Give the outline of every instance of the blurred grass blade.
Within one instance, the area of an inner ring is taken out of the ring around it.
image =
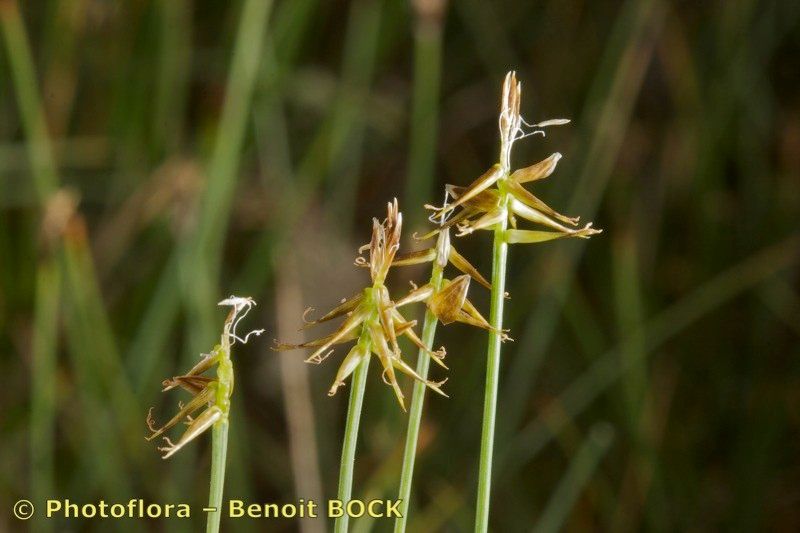
[[[630,367],[620,365],[618,353],[640,334],[645,340],[641,357],[648,355],[659,348],[667,341],[712,311],[744,292],[749,290],[799,261],[797,251],[800,244],[800,235],[793,236],[758,253],[719,274],[642,325],[641,330],[604,354],[566,389],[540,417],[529,424],[521,431],[503,456],[503,474],[510,474],[522,464],[529,461],[564,427],[566,420],[574,418],[590,405],[595,399],[625,373]]]
[[[364,105],[370,95],[370,88],[376,65],[382,28],[381,19],[385,0],[356,0],[351,4],[347,23],[341,79],[329,126],[325,156],[320,162],[332,181],[330,207],[345,226],[345,230],[350,228],[356,201],[358,178],[361,168],[367,110]]]
[[[181,267],[181,278],[184,295],[192,321],[190,353],[199,353],[213,338],[215,305],[218,295],[218,282],[224,239],[227,228],[249,116],[268,24],[268,18],[273,2],[269,0],[246,0],[242,7],[225,94],[225,98],[215,143],[208,166],[208,177],[200,205],[196,233],[189,241],[189,249],[185,250]]]
[[[584,120],[592,119],[593,135],[567,212],[579,212],[588,219],[593,217],[607,185],[614,163],[621,152],[623,137],[653,51],[656,33],[665,12],[660,0],[646,0],[641,2],[629,0],[617,22],[605,59],[586,105]],[[558,309],[566,296],[585,246],[575,246],[556,249],[551,264],[558,265],[539,286],[548,288],[538,299],[534,309],[521,329],[524,333],[517,348],[517,352],[526,356],[512,358],[508,371],[509,381],[505,387],[503,429],[507,435],[518,426],[533,387],[535,375],[553,335],[559,319]],[[593,117],[593,107],[599,107],[599,113]]]
[[[120,446],[127,451],[127,457],[142,460],[143,450],[139,443],[141,436],[141,414],[144,408],[133,392],[115,342],[115,336],[104,307],[100,288],[96,285],[91,263],[91,257],[82,222],[76,221],[65,239],[62,261],[68,305],[68,337],[78,337],[72,340],[75,346],[81,345],[80,352],[74,355],[87,373],[87,378],[96,382],[92,389],[98,393],[93,399],[107,409],[110,404],[114,414],[115,426],[119,432]]]
[[[442,46],[443,21],[446,9],[447,0],[421,1],[412,2],[416,17],[414,29],[414,70],[411,109],[410,142],[406,186],[405,205],[410,207],[408,226],[415,231],[423,220],[423,212],[420,207],[434,197],[434,173],[436,158],[439,114],[439,97],[441,81]]]
[[[44,501],[56,494],[54,478],[55,472],[54,449],[57,393],[56,370],[59,307],[61,287],[60,274],[57,262],[49,258],[41,261],[37,269],[35,313],[32,350],[33,354],[30,415],[31,493],[32,501]],[[38,520],[33,523],[35,531],[52,531],[54,524],[49,520]]]
[[[614,436],[614,429],[606,423],[600,423],[593,426],[580,449],[570,463],[569,468],[552,493],[549,501],[539,520],[533,529],[534,533],[555,533],[563,530],[570,512],[582,491],[592,476],[600,461],[607,452],[612,443]]]
[[[318,462],[318,453],[314,414],[307,365],[295,354],[278,354],[286,422],[288,428],[290,455],[296,498],[303,498],[307,501],[322,501],[323,493],[321,477]],[[294,318],[303,314],[302,293],[298,277],[298,267],[296,258],[292,252],[287,250],[281,258],[280,263],[274,267],[277,273],[276,286],[277,324],[277,338],[290,338],[295,328]],[[325,521],[321,518],[314,519],[308,518],[300,522],[299,528],[302,533],[321,533],[325,531]],[[304,339],[301,332],[298,342],[303,343]],[[292,326],[286,320],[292,316]]]
[[[188,0],[159,0],[157,7],[159,12],[159,34],[158,77],[154,110],[153,127],[155,134],[154,144],[168,153],[174,153],[180,149],[184,133],[185,112],[187,106],[191,58],[191,28],[192,6]]]
[[[40,202],[43,203],[58,187],[57,173],[43,109],[39,96],[39,91],[35,73],[33,59],[25,29],[16,0],[3,0],[0,4],[0,21],[11,68],[11,77],[14,84],[19,111],[27,139],[27,147],[33,180]]]
[[[11,66],[11,72],[17,95],[17,102],[25,133],[34,185],[41,205],[45,204],[55,191],[58,185],[57,173],[37,84],[32,56],[17,2],[13,0],[0,1],[0,22]],[[98,462],[96,471],[106,483],[109,494],[128,485],[118,480],[122,473],[122,461],[117,453],[108,453]],[[102,425],[110,422],[107,416],[102,415],[95,402],[104,395],[89,383],[93,380],[84,372],[82,392],[94,389],[97,395],[83,394],[85,414],[92,415],[86,418],[96,424],[96,431],[90,433],[99,435],[104,429],[112,426]],[[60,295],[60,273],[53,272],[57,268],[76,275],[74,268],[79,268],[68,253],[59,247],[60,260],[50,266],[44,266],[46,279],[40,279],[52,294]],[[84,454],[100,455],[103,445],[119,451],[119,446],[106,436],[103,441],[92,439],[94,447],[85,447]],[[35,383],[34,390],[38,393],[44,393],[44,388],[56,389],[53,374],[34,376]],[[41,398],[36,402],[40,408],[37,415],[42,424],[56,415],[44,411],[48,406],[54,408],[47,398]],[[82,353],[76,353],[73,359],[76,372],[87,371]],[[80,271],[76,277],[88,282],[93,279],[93,272]],[[125,378],[123,373],[106,377],[125,386]],[[40,360],[45,372],[52,361]],[[119,415],[130,414],[130,403],[126,403],[127,407]],[[123,387],[118,398],[125,403],[125,391]],[[69,293],[68,301],[74,301],[74,294]],[[92,338],[91,333],[83,341]],[[43,322],[41,328],[48,328]]]
[[[243,6],[233,52],[234,56],[226,88],[225,101],[213,151],[208,166],[208,181],[198,217],[200,224],[194,237],[180,247],[172,256],[162,272],[154,293],[128,352],[128,357],[132,360],[145,356],[146,362],[141,378],[138,382],[141,386],[158,371],[157,364],[179,311],[182,293],[193,317],[195,335],[190,335],[190,354],[200,353],[213,337],[216,294],[216,273],[219,267],[220,254],[235,184],[258,66],[267,27],[267,18],[272,5],[271,1],[248,0]]]

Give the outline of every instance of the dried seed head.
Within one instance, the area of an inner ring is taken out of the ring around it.
[[[521,124],[522,120],[519,112],[521,96],[521,83],[517,82],[515,71],[509,71],[506,76],[503,86],[500,112],[499,117],[499,126],[502,150],[501,159],[501,165],[507,169],[510,167],[510,153],[513,142],[522,134]]]
[[[221,341],[209,354],[204,354],[202,359],[184,375],[172,377],[162,382],[164,392],[178,387],[191,394],[192,398],[187,403],[179,402],[179,412],[161,427],[157,427],[152,416],[152,408],[148,413],[146,422],[151,434],[145,439],[149,441],[160,436],[166,431],[182,422],[188,426],[178,442],[174,443],[164,436],[165,446],[157,448],[165,453],[163,459],[168,458],[219,421],[227,418],[234,381],[232,363],[230,359],[230,348],[237,341],[246,343],[251,334],[259,335],[263,330],[250,331],[243,339],[237,336],[236,327],[255,303],[252,298],[232,296],[219,302],[219,306],[228,306],[232,308],[224,323]],[[217,374],[214,378],[201,375],[216,366]],[[200,415],[193,415],[202,408]]]
[[[365,266],[369,264],[372,283],[383,283],[399,246],[402,224],[402,215],[399,211],[397,198],[387,204],[387,217],[382,223],[373,218],[373,229],[370,243],[361,247],[359,253],[369,249],[369,262],[359,256],[354,263],[358,266]]]

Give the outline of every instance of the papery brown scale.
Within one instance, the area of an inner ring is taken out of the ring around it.
[[[317,339],[306,341],[302,343],[296,344],[275,342],[275,345],[271,348],[275,351],[285,351],[305,348],[318,347],[327,345],[330,346],[351,341],[358,337],[358,333],[355,331],[351,331],[347,334],[343,336],[339,336],[337,330],[335,332]]]
[[[360,325],[365,321],[367,311],[357,308],[340,326],[329,338],[326,343],[321,345],[318,349],[305,359],[306,362],[313,362],[319,360],[320,356],[326,352],[332,345],[336,344],[349,335]]]
[[[333,396],[339,388],[344,385],[344,380],[352,374],[364,357],[369,357],[369,351],[360,343],[358,343],[350,350],[339,367],[333,384],[329,390],[328,395]]]
[[[172,444],[167,438],[168,447],[159,447],[158,450],[166,452],[162,457],[164,460],[168,458],[178,451],[184,446],[208,429],[222,417],[222,412],[217,406],[211,406],[202,413],[196,418],[195,418],[176,444]]]
[[[568,233],[572,232],[573,230],[562,225],[538,210],[525,205],[514,197],[512,197],[510,203],[510,210],[516,215],[526,220],[546,226],[561,232]]]
[[[564,223],[576,226],[581,218],[577,217],[569,217],[557,212],[531,193],[521,185],[515,182],[509,181],[507,185],[510,194],[521,203],[539,211],[546,215],[556,219]]]
[[[420,264],[432,261],[436,258],[436,250],[433,248],[426,248],[428,249],[419,250],[396,255],[393,261],[393,266],[406,266]]]
[[[462,275],[451,281],[443,280],[442,288],[429,298],[428,303],[428,307],[441,322],[446,325],[456,321],[458,316],[465,301],[471,278],[467,275]]]
[[[504,218],[507,214],[505,210],[499,208],[488,212],[476,220],[460,225],[458,235],[461,236],[483,229],[490,229]]]
[[[201,360],[193,367],[187,372],[183,375],[186,376],[199,375],[210,369],[217,364],[216,352],[220,347],[215,347],[211,354],[205,354]]]
[[[463,208],[471,208],[483,212],[491,210],[499,205],[500,198],[498,189],[486,189],[464,202]],[[448,184],[447,189],[450,196],[457,200],[462,198],[467,188]]]
[[[193,395],[197,394],[210,384],[212,382],[216,379],[203,376],[190,376],[178,376],[162,381],[162,392],[166,392],[176,387],[179,387]]]
[[[463,273],[468,275],[473,279],[491,291],[491,285],[472,264],[457,251],[454,246],[451,246],[448,259],[450,263]]]
[[[389,347],[380,325],[373,322],[368,324],[372,350],[378,357],[383,367],[383,380],[392,387],[398,400],[402,409],[405,411],[404,396],[398,384],[392,363],[393,354]]]
[[[519,184],[540,180],[548,177],[553,173],[562,155],[556,152],[547,158],[527,167],[515,171],[510,175],[510,180]]]
[[[339,305],[318,319],[307,321],[303,327],[304,329],[310,326],[332,320],[348,313],[357,307],[362,301],[364,296],[363,292],[361,292],[347,299]]]
[[[184,405],[182,409],[165,424],[158,428],[151,427],[152,418],[150,413],[148,413],[148,427],[154,432],[149,436],[144,438],[148,441],[153,440],[185,419],[199,409],[207,405],[214,397],[215,387],[209,386],[193,397],[188,403]]]
[[[438,215],[449,212],[474,198],[483,191],[487,189],[497,182],[503,176],[503,170],[499,164],[495,164],[482,175],[470,184],[453,203],[451,203],[438,210]]]
[[[421,302],[427,299],[434,293],[434,289],[431,284],[427,284],[411,291],[405,296],[395,302],[395,307],[401,307],[412,303]]]

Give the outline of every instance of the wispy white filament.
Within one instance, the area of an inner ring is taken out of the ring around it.
[[[220,306],[230,306],[234,308],[234,314],[230,324],[232,324],[227,333],[231,345],[238,341],[243,344],[247,343],[250,335],[254,335],[258,336],[264,332],[264,329],[257,329],[249,332],[242,338],[236,334],[236,329],[239,323],[256,303],[251,297],[239,297],[233,295],[217,303]]]

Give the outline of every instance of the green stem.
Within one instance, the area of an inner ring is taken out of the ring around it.
[[[413,388],[412,399],[409,411],[409,418],[404,451],[398,499],[401,499],[400,510],[401,516],[396,519],[394,529],[395,533],[401,533],[405,531],[406,527],[417,447],[418,438],[424,404],[426,389],[425,383],[415,380]],[[432,348],[438,321],[436,317],[431,311],[427,310],[425,316],[422,333],[422,342],[428,349]],[[427,379],[430,362],[430,355],[419,349],[416,371],[423,379]],[[434,261],[430,283],[438,291],[442,282],[443,268]]]
[[[486,532],[488,528],[493,450],[499,377],[499,370],[501,350],[506,266],[508,245],[505,239],[505,233],[508,217],[504,217],[494,230],[492,282],[490,309],[490,323],[494,330],[490,332],[487,353],[487,369],[479,466],[479,476],[475,528],[475,532]],[[501,203],[504,207],[507,199],[502,181],[498,183],[501,193]]]
[[[227,448],[229,423],[227,417],[225,417],[215,424],[212,429],[212,456],[209,501],[208,507],[216,509],[214,512],[208,512],[206,533],[217,533],[219,530],[221,515],[223,490],[226,467]]]
[[[219,360],[217,371],[217,385],[215,406],[221,410],[222,416],[219,421],[215,423],[212,429],[212,458],[210,479],[209,502],[208,507],[216,510],[208,512],[206,533],[218,533],[222,511],[224,482],[225,477],[229,423],[230,397],[234,384],[233,364],[230,358],[230,344],[227,336],[230,324],[226,323],[222,346],[218,348]]]
[[[27,143],[28,156],[33,184],[39,200],[43,205],[59,186],[56,167],[37,81],[33,57],[25,27],[17,0],[0,2],[0,25],[7,50],[11,78],[15,88],[18,108]]]
[[[350,393],[339,475],[338,498],[345,505],[351,499],[355,456],[359,427],[370,358],[368,351],[367,354],[357,368],[352,379],[352,388]],[[335,533],[345,533],[348,529],[349,518],[346,513],[336,519],[334,529]]]

